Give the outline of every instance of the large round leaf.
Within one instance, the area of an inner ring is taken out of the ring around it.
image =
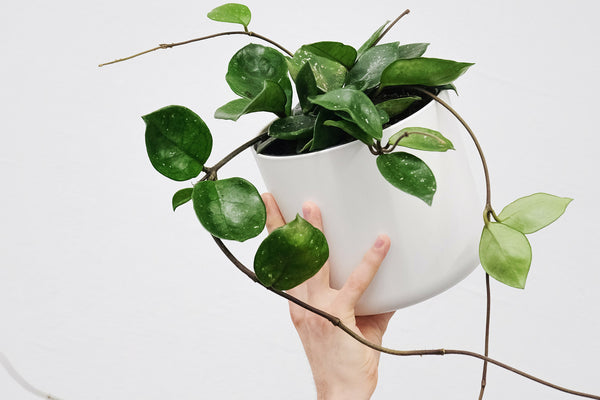
[[[544,193],[538,193],[518,199],[506,206],[498,216],[499,220],[504,224],[526,234],[535,232],[552,223],[561,216],[572,199],[568,198],[560,197]]]
[[[249,44],[237,52],[230,61],[226,76],[226,80],[233,91],[241,97],[252,99],[262,92],[264,87],[264,82],[268,80],[277,83],[285,92],[291,107],[291,95],[292,93],[291,84],[287,75],[288,72],[286,60],[282,54],[272,48],[256,44]]]
[[[489,275],[501,282],[516,288],[524,288],[526,280],[530,267],[532,256],[530,244],[524,234],[501,223],[490,222],[486,224],[483,229],[480,242],[479,251],[480,260],[482,266]]]
[[[208,128],[199,116],[190,110],[182,106],[171,105],[158,110],[142,117],[146,124],[145,138],[147,152],[152,164],[157,171],[171,179],[178,181],[189,180],[199,175],[212,150],[212,137]]]
[[[418,197],[431,206],[436,189],[436,183],[434,175],[426,163],[417,157],[411,154],[403,152],[396,152],[389,154],[382,154],[377,157],[377,166],[383,177],[395,187],[407,193]]]
[[[241,178],[230,178],[222,180],[198,182],[194,187],[192,195],[193,204],[195,212],[202,225],[213,235],[220,238],[234,240],[242,242],[261,233],[266,223],[266,212],[264,204],[256,188],[249,182]]]
[[[327,242],[323,233],[298,215],[293,221],[273,231],[260,245],[254,258],[254,267],[257,277],[263,285],[281,290],[288,290],[302,283],[317,273],[327,260],[329,256],[329,250]]]

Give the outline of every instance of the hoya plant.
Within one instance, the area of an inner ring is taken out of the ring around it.
[[[215,238],[242,241],[258,236],[264,229],[266,220],[265,207],[255,186],[241,177],[217,178],[218,170],[242,150],[254,145],[258,153],[278,155],[300,154],[319,151],[353,141],[361,141],[375,156],[373,161],[384,178],[397,189],[430,205],[434,200],[437,185],[434,174],[427,164],[407,149],[440,152],[454,150],[453,143],[440,132],[424,127],[409,127],[399,130],[382,144],[382,130],[415,112],[431,101],[439,101],[449,108],[437,95],[444,90],[456,90],[454,83],[474,63],[424,57],[429,43],[379,43],[389,30],[407,11],[392,22],[385,22],[358,48],[340,42],[324,41],[303,45],[293,53],[271,40],[248,30],[252,12],[245,5],[229,3],[216,8],[207,14],[211,20],[242,25],[243,31],[223,32],[209,37],[233,34],[245,34],[263,39],[270,45],[250,43],[236,52],[230,60],[225,78],[236,98],[214,111],[214,118],[236,121],[248,113],[267,112],[275,115],[265,132],[210,168],[206,166],[211,153],[213,137],[205,122],[194,112],[183,106],[171,105],[143,116],[148,156],[155,170],[175,181],[199,180],[193,186],[184,188],[174,194],[172,204],[175,209],[191,200],[198,220]],[[488,191],[483,220],[484,224],[479,248],[481,265],[490,276],[510,286],[524,288],[531,262],[531,247],[525,235],[545,227],[561,216],[571,199],[538,193],[516,200],[498,214],[493,211],[489,194],[490,185],[483,153],[467,124],[483,161]],[[308,229],[315,236],[321,235],[299,218],[266,238],[257,251],[253,269],[262,284],[281,289],[292,288],[314,275],[329,257],[326,239],[311,242],[300,240]],[[296,265],[274,261],[279,253],[286,259],[304,260]],[[172,43],[155,49],[173,47],[184,43]]]
[[[241,30],[223,32],[184,42],[167,44],[104,65],[126,60],[150,52],[226,35],[246,35],[259,41],[245,46],[234,53],[229,62],[225,78],[234,98],[211,113],[218,119],[236,121],[248,113],[263,112],[272,113],[275,119],[256,137],[234,149],[225,157],[208,166],[214,138],[206,123],[194,111],[179,105],[170,105],[143,116],[147,152],[151,163],[158,172],[174,181],[191,182],[172,196],[173,210],[191,201],[198,220],[237,267],[267,288],[327,318],[362,342],[380,351],[399,353],[367,342],[343,327],[338,319],[299,301],[283,291],[297,286],[318,272],[329,256],[327,241],[321,232],[299,216],[267,236],[257,248],[252,272],[237,260],[221,240],[245,241],[263,233],[266,221],[265,206],[255,186],[241,177],[221,177],[218,173],[222,166],[246,149],[253,147],[258,153],[283,156],[315,152],[359,140],[373,155],[373,161],[386,181],[415,200],[430,205],[435,202],[436,178],[428,165],[410,150],[445,152],[454,150],[453,144],[443,133],[425,126],[400,129],[384,142],[382,131],[433,101],[438,102],[459,119],[474,142],[479,153],[486,182],[486,197],[479,251],[481,264],[487,275],[515,288],[524,288],[531,263],[531,247],[526,236],[550,224],[563,214],[571,199],[543,193],[536,193],[516,200],[497,213],[492,207],[489,175],[482,149],[468,124],[437,95],[444,90],[456,90],[455,83],[474,63],[426,57],[427,43],[380,42],[407,11],[392,22],[385,22],[358,47],[335,41],[324,41],[306,44],[291,52],[277,42],[249,30],[251,12],[245,5],[229,3],[208,12],[208,19],[242,26]],[[436,350],[425,354],[450,354],[451,350]],[[489,358],[486,351],[483,360],[500,364]]]

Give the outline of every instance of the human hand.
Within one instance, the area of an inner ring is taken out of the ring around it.
[[[325,319],[297,305],[290,302],[290,315],[301,340],[309,362],[315,382],[318,400],[347,399],[369,399],[376,388],[380,353],[363,345]],[[368,316],[355,316],[355,306],[373,278],[390,247],[390,239],[385,235],[380,235],[348,279],[342,288],[338,290],[331,288],[329,282],[329,263],[325,264],[317,274],[302,284],[288,291],[288,293],[313,306],[338,317],[347,326],[366,339],[377,344],[381,344],[383,335],[393,312]],[[267,211],[267,228],[270,232],[286,223],[272,195],[268,193],[262,195]],[[305,219],[319,229],[323,229],[320,210],[314,203],[306,202],[302,208]]]

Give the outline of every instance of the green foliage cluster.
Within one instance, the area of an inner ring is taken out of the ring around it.
[[[288,154],[309,153],[356,140],[363,142],[377,155],[376,164],[383,177],[397,188],[431,205],[436,191],[435,177],[425,162],[409,152],[393,151],[397,146],[428,151],[443,152],[454,149],[453,145],[442,133],[423,127],[408,127],[394,134],[385,146],[381,145],[383,127],[406,114],[416,105],[424,102],[413,88],[423,87],[434,93],[454,88],[453,82],[473,64],[423,56],[429,44],[419,43],[401,45],[397,42],[378,44],[389,21],[380,27],[357,49],[339,42],[325,41],[303,45],[294,54],[284,55],[278,49],[250,43],[235,53],[229,63],[225,81],[238,97],[217,109],[214,118],[234,120],[252,112],[270,112],[278,116],[268,127],[268,137],[256,147],[259,152],[281,151]],[[202,225],[215,237],[243,242],[260,234],[264,230],[266,218],[265,207],[256,188],[243,178],[216,179],[216,170],[204,167],[212,148],[212,134],[200,117],[184,106],[167,106],[143,117],[146,124],[146,147],[152,165],[163,175],[177,181],[191,180],[206,173],[193,187],[180,190],[173,197],[173,210],[191,200],[196,214]],[[513,287],[524,287],[531,260],[531,249],[525,235],[547,225],[560,216],[570,200],[543,194],[537,194],[517,201],[506,207],[493,223],[487,214],[480,244],[480,258],[483,266],[491,276]],[[275,231],[264,240],[256,254],[254,266],[258,278],[266,286],[284,290],[294,287],[314,275],[329,257],[327,243],[321,232],[299,217]],[[246,6],[230,3],[212,10],[207,17],[217,21],[239,24],[247,31],[252,15]],[[294,90],[298,98],[296,107],[293,98]]]

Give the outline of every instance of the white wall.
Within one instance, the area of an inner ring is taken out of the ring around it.
[[[315,397],[309,369],[287,314],[287,305],[249,281],[231,267],[196,221],[190,206],[170,212],[170,196],[179,187],[152,170],[144,152],[142,115],[169,104],[185,104],[205,118],[216,138],[215,159],[258,131],[270,116],[246,116],[238,124],[211,119],[212,111],[234,97],[223,79],[229,55],[249,41],[244,36],[155,53],[130,62],[101,69],[95,65],[162,43],[183,40],[230,28],[203,17],[216,3],[176,0],[38,1],[4,3],[0,17],[0,123],[0,183],[0,348],[29,381],[65,400],[100,399],[305,399]],[[598,233],[596,226],[599,162],[595,154],[600,142],[596,125],[600,36],[596,1],[576,0],[570,3],[536,0],[488,2],[474,0],[403,2],[314,1],[280,2],[247,1],[254,13],[251,29],[275,38],[293,50],[303,43],[327,39],[358,45],[379,25],[409,7],[413,11],[388,37],[405,42],[432,42],[429,55],[478,63],[457,82],[461,96],[457,106],[480,136],[491,167],[494,200],[497,210],[519,196],[542,191],[575,198],[564,217],[550,228],[533,236],[534,260],[525,292],[493,284],[491,355],[556,383],[600,394],[596,362],[600,354]],[[435,299],[396,313],[384,342],[395,348],[447,347],[482,350],[485,293],[483,272],[479,269],[461,284]],[[457,357],[401,359],[383,355],[380,383],[374,399],[477,398],[481,362]],[[524,398],[564,399],[569,397],[490,366],[487,399]],[[0,399],[25,400],[33,398],[0,370]],[[223,172],[260,182],[253,161],[245,154]],[[243,260],[251,260],[255,243],[235,247]]]

